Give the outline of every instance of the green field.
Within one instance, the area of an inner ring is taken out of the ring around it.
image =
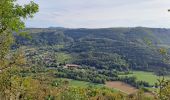
[[[105,86],[102,84],[97,84],[83,81],[71,80],[69,80],[69,84],[70,86],[79,87],[87,87],[89,86],[100,87],[98,88],[103,87]]]
[[[67,80],[69,82],[69,86],[74,87],[86,87],[91,86],[95,87],[100,88],[104,87],[104,84],[97,84],[89,82],[81,81],[75,80],[64,78],[57,78],[60,80]]]
[[[132,74],[124,75],[118,75],[121,77],[128,76],[131,77],[129,76],[134,76],[138,79],[136,80],[139,80],[145,81],[152,85],[154,85],[157,81],[157,79],[163,78],[161,77],[156,75],[152,72],[136,71],[133,71]],[[165,79],[170,79],[170,77],[169,76],[165,76]]]
[[[86,88],[90,86],[92,86],[92,88],[95,88],[100,89],[104,91],[109,91],[116,92],[120,92],[124,94],[124,92],[122,92],[118,89],[114,88],[109,88],[107,87],[103,84],[97,84],[89,82],[81,81],[74,80],[70,79],[66,79],[69,80],[69,86],[72,87],[77,87]]]

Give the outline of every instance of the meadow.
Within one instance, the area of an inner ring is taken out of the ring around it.
[[[103,84],[99,84],[93,83],[82,81],[73,80],[69,79],[69,86],[78,87],[86,87],[91,86],[101,88],[105,86]]]
[[[118,75],[121,77],[125,77],[126,76],[131,77],[132,76],[136,77],[138,81],[145,81],[149,83],[150,85],[154,85],[157,81],[158,83],[158,79],[162,79],[163,77],[162,76],[158,76],[156,75],[152,72],[138,71],[133,71],[132,73],[125,75]],[[170,76],[166,76],[164,77],[166,80],[170,79]]]

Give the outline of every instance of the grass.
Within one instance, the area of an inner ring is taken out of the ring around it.
[[[113,88],[109,88],[104,85],[104,84],[90,83],[92,82],[79,81],[70,79],[66,79],[69,80],[69,86],[72,87],[77,87],[86,88],[90,86],[92,86],[94,88],[100,89],[104,91],[109,91],[116,92],[120,92],[126,94],[126,93],[119,90],[120,89]]]
[[[119,75],[120,77],[129,76],[130,77],[131,76],[135,76],[139,82],[141,79],[141,81],[145,81],[149,83],[150,85],[154,85],[157,81],[157,79],[161,78],[163,78],[156,75],[152,72],[136,71],[132,71],[134,72],[132,74],[124,75]],[[169,76],[165,76],[165,79],[170,79],[170,77]]]
[[[105,86],[102,84],[97,84],[83,81],[71,80],[70,79],[69,84],[70,86],[81,87],[87,87],[89,86],[100,87],[98,88],[103,87]]]
[[[110,91],[111,92],[119,93],[120,92],[124,94],[125,95],[128,93],[123,92],[120,90],[116,88],[110,88],[106,86],[104,85],[106,84],[100,84],[88,82],[75,80],[71,79],[63,78],[56,78],[59,80],[67,80],[69,83],[69,87],[82,88],[88,88],[90,85],[91,88],[98,89],[100,92],[102,89],[103,93],[105,91],[106,92]]]
[[[81,87],[85,88],[89,86],[91,86],[95,87],[100,88],[104,87],[104,84],[100,84],[88,82],[75,80],[71,79],[63,78],[57,78],[60,80],[65,80],[69,81],[69,86],[74,87]]]

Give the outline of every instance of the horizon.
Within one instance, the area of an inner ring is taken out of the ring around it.
[[[54,28],[59,28],[72,29],[103,29],[116,28],[145,28],[158,29],[170,29],[170,27],[165,28],[167,27],[148,27],[140,26],[130,27],[126,26],[128,27],[120,27],[122,26],[118,27],[105,27],[101,28],[103,27],[91,28],[82,27],[72,28],[66,27],[62,27],[58,26],[60,27],[56,26],[51,26],[47,27],[25,27],[28,28],[40,28],[44,29],[48,28],[46,29],[51,28],[51,29]]]
[[[58,27],[79,28],[98,28],[119,27],[136,27],[140,26],[144,27],[161,28],[170,28],[170,12],[167,11],[170,7],[170,1],[168,0],[163,0],[165,1],[159,0],[128,0],[124,1],[116,0],[92,0],[94,1],[86,0],[52,0],[48,1],[40,0],[32,0],[35,2],[40,6],[40,11],[36,14],[34,18],[27,21],[25,21],[26,25],[26,27],[33,27],[37,28],[39,27],[43,28],[47,28],[51,26]],[[26,1],[20,0],[18,0],[18,3],[23,5],[29,2],[30,0]]]

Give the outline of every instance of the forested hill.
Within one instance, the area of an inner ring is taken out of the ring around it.
[[[17,43],[29,46],[38,48],[52,46],[54,50],[66,53],[74,56],[74,60],[71,62],[82,65],[92,66],[98,68],[111,69],[116,68],[114,69],[125,70],[129,69],[148,70],[156,71],[163,70],[170,70],[170,67],[162,61],[162,59],[158,52],[154,51],[152,44],[155,47],[159,47],[170,48],[170,29],[151,28],[137,27],[135,28],[113,28],[91,29],[75,29],[59,28],[31,29],[27,29],[31,34],[29,35],[33,38],[31,40],[19,37],[17,37]],[[62,48],[56,50],[55,45],[62,45]]]

